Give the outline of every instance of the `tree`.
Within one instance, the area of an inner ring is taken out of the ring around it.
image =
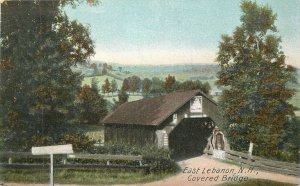
[[[115,79],[114,78],[111,82],[111,92],[113,93],[117,91],[117,83]]]
[[[202,83],[202,82],[198,80],[194,81],[190,80],[186,80],[188,81],[185,81],[181,83],[180,82],[176,89],[179,90],[185,90],[183,91],[192,90],[200,90],[206,94],[209,95],[211,88],[208,82]]]
[[[126,102],[128,102],[128,99],[129,97],[127,93],[123,91],[120,91],[119,95],[118,93],[118,105],[120,105]]]
[[[129,91],[130,88],[128,79],[126,77],[123,81],[122,85],[121,90],[122,91],[126,92]]]
[[[242,24],[236,28],[232,36],[227,35],[223,35],[219,47],[217,60],[221,69],[218,75],[218,85],[223,86],[224,88],[220,103],[222,109],[229,122],[223,129],[227,131],[228,136],[233,148],[237,148],[242,150],[246,149],[245,143],[255,143],[256,150],[255,153],[262,155],[274,155],[277,151],[278,140],[284,131],[283,128],[286,121],[287,115],[294,115],[294,110],[292,105],[286,101],[294,95],[295,90],[288,85],[294,81],[295,68],[285,64],[285,56],[280,47],[280,37],[274,34],[276,30],[275,22],[276,16],[268,6],[259,6],[255,2],[247,1],[242,1],[241,8],[243,13],[240,20]]]
[[[139,91],[141,87],[141,81],[140,77],[139,77],[135,75],[128,78],[129,87],[129,90],[133,93]]]
[[[106,78],[104,84],[102,86],[102,91],[105,95],[105,93],[109,93],[111,90],[111,85],[108,79],[109,78]]]
[[[96,91],[99,92],[98,84],[98,80],[96,78],[92,78],[91,83],[91,88]]]
[[[79,109],[79,120],[81,124],[98,124],[100,120],[104,118],[107,114],[107,103],[105,99],[98,93],[98,91],[92,88],[87,85],[86,85],[81,88],[79,95],[77,97],[77,101]]]
[[[150,93],[152,82],[149,78],[145,78],[144,80],[143,78],[142,85],[142,89],[144,94],[148,95]]]
[[[209,95],[211,90],[211,87],[209,83],[208,82],[204,82],[206,83],[202,84],[202,86],[200,85],[199,88],[199,89],[205,93],[205,94]],[[195,82],[198,84],[201,84],[202,83],[198,80]]]
[[[89,36],[89,30],[81,24],[76,21],[70,21],[63,11],[63,6],[67,4],[77,5],[77,1],[67,0],[63,1],[6,1],[1,4],[1,35],[0,94],[1,114],[2,124],[1,128],[3,132],[1,138],[5,139],[5,147],[12,149],[23,150],[28,150],[35,142],[30,139],[35,135],[42,136],[49,136],[55,142],[61,134],[67,130],[67,125],[71,120],[67,117],[76,95],[80,88],[82,78],[79,73],[74,73],[71,69],[72,66],[80,63],[86,63],[89,56],[94,54],[93,43]]]
[[[114,99],[113,98],[114,103],[113,110],[117,109],[117,107],[118,107],[124,103],[128,102],[129,95],[125,91],[121,90],[118,95],[118,101],[117,101]]]
[[[108,67],[107,63],[104,63],[102,67],[102,75],[106,75],[107,73],[107,65]]]
[[[152,79],[152,83],[151,90],[150,89],[151,94],[154,94],[161,95],[163,91],[162,89],[163,81],[157,77],[153,77]]]
[[[168,93],[174,90],[174,86],[176,81],[175,78],[175,76],[171,76],[170,74],[165,78],[165,82],[163,83],[163,87],[166,92]]]

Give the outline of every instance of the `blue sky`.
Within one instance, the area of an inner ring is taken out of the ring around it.
[[[94,40],[96,48],[96,53],[91,60],[97,60],[127,64],[162,64],[185,63],[214,63],[221,34],[231,34],[236,26],[240,25],[240,0],[132,0],[99,0],[102,2],[97,6],[93,7],[83,4],[75,9],[67,7],[66,10],[71,19],[76,19],[85,25],[89,25],[93,41]],[[300,57],[300,0],[258,0],[257,4],[269,4],[273,10],[278,16],[276,24],[282,39],[282,46],[285,53],[288,56],[287,63],[300,67],[298,60]]]

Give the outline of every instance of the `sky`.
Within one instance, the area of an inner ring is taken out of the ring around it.
[[[93,41],[94,41],[96,54],[90,59],[94,60],[125,64],[152,64],[215,63],[218,46],[222,34],[227,34],[231,35],[235,28],[241,24],[240,19],[241,13],[239,0],[133,0],[100,0],[100,4],[92,7],[86,4],[82,4],[74,9],[70,7],[65,8],[67,14],[71,19],[75,19],[89,27]],[[261,5],[268,4],[277,15],[276,25],[279,31],[278,33],[282,39],[281,45],[287,57],[286,63],[300,67],[300,0],[257,0],[256,2]]]

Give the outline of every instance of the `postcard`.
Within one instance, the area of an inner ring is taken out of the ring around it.
[[[176,0],[31,0],[25,1],[1,0],[0,114],[0,186],[41,185],[123,185],[163,186],[200,185],[299,185],[300,163],[300,92],[298,84],[300,63],[300,1],[290,0],[283,1],[265,0],[190,1]]]

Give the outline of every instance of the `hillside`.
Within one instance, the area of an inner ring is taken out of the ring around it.
[[[97,62],[96,68],[95,70],[95,65],[78,66],[72,70],[80,72],[84,75],[84,79],[82,85],[86,84],[90,85],[93,78],[97,80],[99,89],[103,84],[106,78],[111,82],[114,78],[117,83],[118,89],[120,89],[122,85],[123,79],[135,75],[141,78],[150,78],[157,77],[164,80],[169,74],[175,76],[176,80],[178,81],[195,80],[199,80],[203,82],[209,82],[212,89],[212,93],[219,91],[215,84],[217,73],[219,70],[218,64],[191,64],[169,65],[127,65],[112,63],[110,64],[111,68],[105,75],[100,74],[103,69],[103,64],[107,64],[104,62]],[[297,91],[295,96],[289,101],[299,109],[300,107],[300,94],[299,89],[296,85],[295,87]],[[299,83],[300,78],[299,70],[298,68],[296,78]],[[106,96],[109,101],[110,101],[117,96]],[[134,97],[130,96],[130,100],[134,100],[142,98],[140,97]]]

